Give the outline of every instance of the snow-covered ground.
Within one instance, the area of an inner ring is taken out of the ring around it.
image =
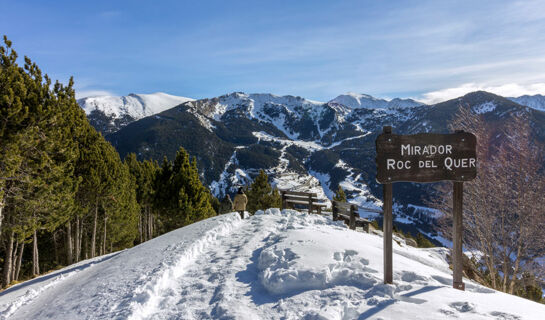
[[[382,237],[353,231],[327,217],[271,208],[242,221],[236,213],[219,216],[176,230],[131,249],[86,261],[12,287],[0,294],[0,318],[21,319],[447,319],[452,318],[475,319],[541,319],[545,311],[545,305],[491,290],[465,279],[466,291],[451,289],[452,274],[445,260],[446,248],[416,249],[394,241],[394,285],[382,284]]]

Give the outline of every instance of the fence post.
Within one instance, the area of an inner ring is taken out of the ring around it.
[[[287,191],[281,190],[282,207],[282,211],[283,210],[287,208],[286,205],[287,205],[286,202],[285,192]]]
[[[312,195],[313,194],[309,193],[308,198],[308,204],[309,210],[309,214],[311,214],[313,210],[312,205]]]
[[[333,221],[337,221],[338,219],[338,210],[337,205],[335,200],[332,200],[332,211]]]
[[[350,229],[355,230],[355,223],[356,205],[353,205],[353,203],[350,207],[350,214],[349,227]]]

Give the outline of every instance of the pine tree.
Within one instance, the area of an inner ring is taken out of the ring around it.
[[[271,186],[268,181],[268,177],[264,170],[260,170],[259,174],[254,180],[250,186],[245,192],[248,198],[248,202],[247,209],[250,213],[254,213],[258,210],[264,210],[270,208],[281,208],[281,197],[277,189]]]
[[[340,185],[339,185],[334,197],[333,196],[333,200],[341,202],[347,202],[346,196],[344,191]]]
[[[23,68],[18,66],[16,61],[17,55],[11,48],[11,43],[4,37],[5,46],[0,47],[0,114],[4,120],[0,126],[0,235],[6,239],[3,285],[7,285],[13,278],[18,276],[25,242],[32,235],[33,249],[33,275],[40,274],[39,259],[38,234],[41,230],[50,232],[68,219],[73,207],[73,197],[78,184],[73,175],[74,161],[77,155],[77,146],[72,137],[85,119],[82,110],[76,104],[72,78],[66,87],[57,82],[53,85],[47,75],[43,76],[38,66],[25,56]],[[8,223],[2,224],[5,216]],[[12,254],[13,248],[17,254]]]
[[[138,221],[139,239],[140,242],[146,241],[154,237],[155,225],[157,221],[157,217],[153,204],[153,200],[155,192],[154,187],[154,181],[159,170],[159,168],[156,162],[147,160],[142,162],[138,161],[135,154],[131,153],[125,159],[125,163],[128,167],[136,187],[136,198],[140,208],[140,213]]]
[[[203,186],[199,178],[196,159],[190,162],[189,154],[181,147],[176,155],[174,162],[172,164],[165,159],[155,182],[156,190],[156,197],[154,202],[161,210],[162,215],[161,219],[165,229],[164,231],[169,231],[212,216],[216,214],[210,202],[211,196],[209,190]]]

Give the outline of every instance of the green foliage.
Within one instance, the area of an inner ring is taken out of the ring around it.
[[[264,210],[270,208],[281,208],[281,196],[276,188],[272,188],[268,181],[268,177],[264,170],[260,170],[259,174],[254,180],[250,186],[245,192],[248,198],[248,202],[247,209],[249,212],[254,213],[258,210]]]
[[[427,238],[421,233],[419,232],[416,237],[415,239],[419,248],[431,248],[436,246]]]
[[[196,159],[190,161],[188,153],[181,147],[176,155],[174,162],[172,163],[165,158],[154,183],[156,190],[154,202],[155,206],[160,209],[162,224],[165,232],[213,216],[216,214],[212,206],[211,201],[212,196],[207,188],[203,186],[199,178],[197,167]]]
[[[138,161],[135,154],[129,154],[123,163],[114,148],[89,123],[75,99],[72,78],[66,87],[58,82],[53,84],[30,59],[25,57],[23,67],[18,66],[16,53],[11,48],[11,43],[4,37],[4,44],[0,48],[0,139],[0,259],[3,263],[2,286],[7,286],[20,273],[22,278],[38,274],[42,270],[125,248],[152,238],[156,235],[216,214],[212,204],[219,210],[219,203],[200,182],[195,158],[192,162],[183,148],[179,150],[173,163],[165,159],[161,168],[155,161]],[[24,243],[28,249],[35,243],[39,250],[32,250],[32,261],[28,261],[28,253],[17,255]]]
[[[538,302],[545,303],[543,296],[543,291],[536,278],[533,274],[526,272],[522,274],[522,278],[518,281],[517,286],[518,288],[515,292],[515,294],[521,297]]]
[[[342,202],[346,202],[347,201],[345,193],[341,186],[339,185],[334,197],[333,196],[333,200]]]
[[[241,167],[246,168],[270,168],[278,165],[278,159],[280,155],[280,152],[268,146],[257,144],[243,149],[237,150],[237,158]]]

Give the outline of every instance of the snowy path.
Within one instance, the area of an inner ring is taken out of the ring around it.
[[[519,319],[520,310],[497,305],[497,299],[517,299],[523,304],[536,305],[529,301],[498,293],[470,282],[466,281],[467,291],[463,293],[451,288],[451,273],[445,262],[446,251],[442,249],[416,249],[404,246],[394,245],[396,257],[395,285],[382,285],[381,263],[382,253],[382,237],[348,231],[345,226],[320,216],[303,214],[288,210],[281,213],[277,210],[271,210],[264,214],[258,214],[244,221],[242,225],[231,233],[217,238],[216,244],[212,245],[188,266],[183,275],[171,283],[159,303],[159,307],[148,319],[381,319],[435,319],[460,317],[466,319]],[[496,298],[489,300],[491,294]]]
[[[249,319],[264,318],[267,313],[262,311],[251,298],[256,296],[262,299],[266,297],[266,292],[260,288],[256,287],[258,275],[257,260],[262,249],[269,246],[278,241],[280,235],[293,225],[293,216],[279,217],[274,222],[259,215],[245,221],[245,225],[229,235],[224,236],[218,245],[213,246],[191,265],[177,282],[172,284],[170,295],[165,296],[161,304],[161,310],[152,317],[152,319],[203,319],[220,318]]]
[[[333,222],[327,217],[299,213],[295,211],[271,209],[244,220],[234,213],[216,217],[176,230],[131,249],[94,259],[18,285],[0,293],[0,319],[270,319],[485,319],[541,319],[545,311],[545,306],[527,300],[488,289],[465,279],[466,292],[451,289],[452,274],[445,260],[446,248],[419,249],[406,246],[402,243],[394,243],[394,285],[382,284],[382,237],[349,230],[340,222]]]

